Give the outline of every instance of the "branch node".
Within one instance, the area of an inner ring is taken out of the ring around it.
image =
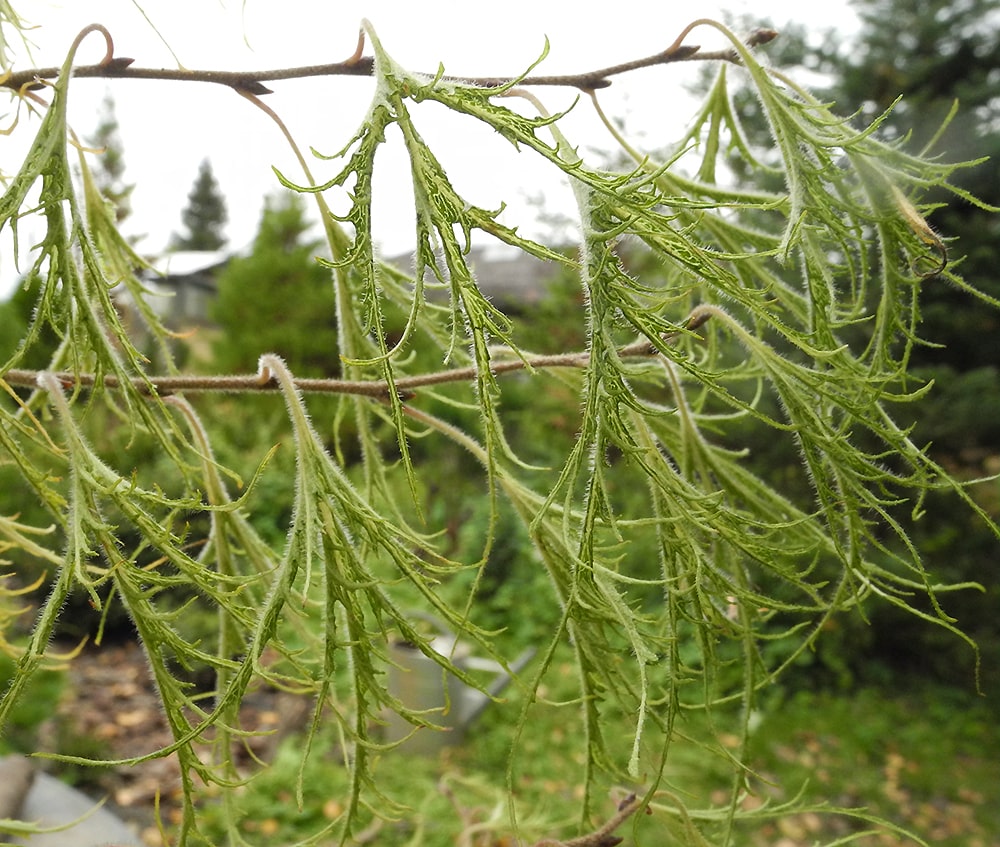
[[[680,45],[669,48],[662,54],[663,58],[672,61],[678,61],[690,58],[701,50],[700,45]]]
[[[578,87],[586,93],[610,87],[613,82],[603,77],[594,77],[596,78],[586,79],[581,81]]]
[[[779,31],[769,28],[758,28],[749,35],[746,40],[746,45],[751,48],[766,44],[778,37]]]
[[[692,332],[696,330],[706,323],[714,315],[711,308],[701,305],[694,308],[690,313],[685,323],[685,329]]]
[[[273,90],[265,86],[261,83],[255,80],[249,79],[241,79],[232,83],[232,87],[238,91],[257,96],[273,93]]]
[[[135,59],[127,57],[114,57],[109,60],[101,63],[100,67],[104,68],[109,75],[120,73],[133,64]]]

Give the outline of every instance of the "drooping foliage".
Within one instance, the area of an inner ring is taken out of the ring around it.
[[[30,398],[1,405],[0,451],[48,516],[48,526],[0,514],[1,543],[46,561],[52,586],[25,644],[3,644],[19,656],[17,676],[0,703],[1,722],[46,658],[55,625],[71,591],[86,591],[94,605],[124,604],[146,652],[175,742],[146,756],[178,755],[185,795],[178,843],[197,843],[204,783],[236,804],[239,703],[259,681],[312,694],[315,712],[302,757],[321,733],[331,733],[352,779],[342,815],[332,824],[343,843],[387,800],[381,797],[379,726],[387,709],[422,727],[434,719],[397,700],[385,682],[387,646],[401,640],[468,685],[483,684],[455,657],[438,651],[422,623],[428,613],[502,664],[513,658],[503,634],[479,625],[476,574],[512,514],[530,543],[554,625],[529,668],[517,676],[508,789],[515,796],[521,772],[516,738],[545,698],[560,657],[569,656],[577,678],[566,720],[580,720],[580,777],[585,821],[597,786],[610,779],[632,782],[688,845],[729,844],[762,817],[740,803],[750,778],[745,746],[759,692],[819,639],[833,616],[875,599],[907,609],[960,638],[945,609],[947,593],[907,539],[927,492],[946,491],[989,522],[957,482],[895,423],[895,409],[921,399],[907,378],[922,288],[960,282],[924,217],[924,194],[933,188],[976,202],[952,181],[965,165],[926,160],[878,140],[878,121],[861,131],[755,57],[754,49],[716,23],[732,47],[711,91],[678,148],[694,154],[654,163],[608,127],[636,163],[633,170],[612,172],[589,163],[537,100],[512,81],[487,85],[413,73],[399,66],[365,23],[375,81],[371,106],[353,139],[310,139],[319,160],[281,182],[315,199],[322,216],[339,356],[339,378],[305,382],[273,351],[261,355],[256,379],[151,373],[118,314],[109,281],[143,305],[147,293],[125,269],[133,262],[81,159],[84,195],[75,190],[66,120],[73,53],[54,84],[32,148],[0,199],[0,223],[14,230],[35,187],[47,233],[32,257],[42,283],[32,327],[2,371],[4,386],[35,386]],[[484,125],[565,176],[576,197],[580,241],[572,257],[523,237],[459,195],[418,129],[428,103]],[[536,355],[521,346],[518,321],[483,295],[466,260],[474,232],[571,269],[579,276],[581,350]],[[280,483],[288,509],[287,535],[275,545],[252,520],[272,454],[262,448],[244,480],[220,467],[213,435],[239,415],[239,397],[217,398],[216,392],[274,392],[284,407],[285,448],[295,463]],[[718,807],[689,811],[667,780],[668,769],[685,745],[683,713],[739,707],[743,737],[726,748],[732,791]],[[372,183],[379,151],[391,136],[401,139],[412,168],[416,249],[413,272],[382,264],[372,242]],[[480,551],[458,562],[426,494],[435,486],[434,444],[462,449],[478,476],[472,486],[490,514]],[[537,394],[566,390],[578,417],[551,436],[543,468],[506,416],[505,398],[527,380]],[[794,447],[801,464],[793,479],[773,480],[749,471],[744,452],[722,444],[728,426],[748,419]],[[755,88],[770,128],[770,154],[748,145],[728,91],[735,74]],[[784,187],[773,190],[734,188],[723,164],[728,156],[780,171]],[[625,270],[623,244],[637,244],[662,266],[654,281]],[[46,326],[62,340],[48,368],[22,366]],[[217,615],[212,641],[185,631],[188,609]],[[180,669],[198,665],[215,671],[210,697],[192,690]],[[334,413],[310,416],[311,390],[337,397]],[[139,308],[152,334],[166,336],[152,310]],[[240,93],[267,111],[261,92],[247,83]],[[327,197],[349,200],[347,214],[334,215]],[[626,718],[628,737],[608,727],[613,715]],[[228,839],[241,841],[234,805]],[[176,590],[190,598],[178,613]]]
[[[980,202],[971,202],[931,186],[925,196],[928,222],[941,237],[962,279],[995,304],[1000,296],[996,268],[1000,230],[1000,205],[997,65],[1000,52],[1000,9],[993,0],[856,0],[851,4],[861,20],[858,32],[814,32],[800,26],[785,28],[771,51],[773,61],[794,76],[807,72],[818,76],[817,96],[851,119],[858,131],[880,117],[880,135],[911,154],[950,159],[990,157],[980,165],[954,174],[956,185],[975,194]],[[924,285],[919,304],[919,334],[926,341],[913,347],[909,370],[915,381],[934,382],[936,390],[925,402],[898,410],[898,419],[913,430],[913,441],[929,445],[933,455],[968,479],[992,473],[1000,447],[992,410],[993,398],[1000,395],[998,314],[957,285]],[[991,612],[1000,597],[998,574],[983,565],[993,544],[992,536],[952,503],[937,497],[913,536],[938,572],[955,581],[982,580],[986,591],[963,594],[951,607],[988,653],[984,667],[995,669],[1000,651],[1000,631]],[[864,627],[880,659],[899,668],[932,669],[935,676],[959,681],[967,673],[968,658],[938,647],[934,663],[925,659],[932,634],[891,609],[874,610]],[[766,137],[769,130],[753,90],[734,93],[750,137]],[[745,185],[773,186],[781,176],[735,162],[739,178]],[[995,511],[995,496],[990,485],[975,490],[980,501]],[[863,650],[853,670],[861,673],[871,654]],[[993,673],[985,686],[992,692],[1000,682]]]
[[[1000,9],[993,0],[854,0],[861,26],[856,36],[843,37],[831,32],[821,45],[809,45],[804,32],[798,49],[788,56],[821,72],[828,81],[818,95],[836,104],[841,114],[858,114],[855,123],[860,126],[884,114],[881,132],[910,152],[956,160],[990,157],[983,166],[956,174],[956,184],[974,193],[983,203],[951,202],[946,194],[931,188],[926,200],[939,203],[929,221],[953,242],[964,278],[995,300],[1000,298],[994,267],[1000,223],[988,206],[1000,206],[1000,173],[996,164],[1000,149],[997,130],[1000,58]],[[922,313],[936,344],[916,349],[918,364],[947,365],[960,373],[997,363],[996,310],[981,310],[958,289],[941,285],[926,292]]]

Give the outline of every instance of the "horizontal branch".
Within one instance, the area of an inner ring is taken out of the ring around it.
[[[133,389],[140,394],[162,396],[178,393],[265,393],[279,391],[279,386],[274,378],[255,375],[154,375],[133,377],[129,382]],[[382,380],[345,380],[322,378],[298,378],[293,381],[297,389],[305,393],[348,394],[386,400],[389,396],[389,386]],[[495,375],[524,370],[542,370],[558,368],[586,368],[591,358],[587,352],[573,352],[564,354],[534,355],[490,363],[490,371]],[[405,377],[395,380],[394,388],[406,400],[419,388],[450,383],[474,380],[479,373],[475,365],[442,371]],[[99,379],[92,373],[55,372],[54,376],[67,390],[92,389],[98,386],[109,391],[122,388],[122,382],[116,375],[106,374]],[[41,371],[26,369],[12,369],[0,376],[0,380],[11,386],[36,388]],[[617,349],[620,358],[641,358],[655,356],[660,351],[651,341],[643,338]],[[697,307],[685,322],[685,332],[692,332],[708,320],[710,314],[702,307]],[[664,334],[663,339],[667,344],[677,337],[678,332]]]
[[[341,62],[259,71],[196,70],[134,67],[132,58],[113,56],[113,44],[105,28],[94,24],[106,36],[109,52],[100,63],[73,67],[73,76],[83,78],[126,79],[143,79],[208,83],[222,85],[257,95],[273,93],[264,83],[302,78],[328,76],[372,76],[374,72],[374,57],[362,55],[364,43],[361,37],[356,54]],[[487,88],[499,88],[515,82],[521,86],[554,86],[575,87],[587,92],[611,86],[611,77],[643,68],[686,61],[739,61],[738,54],[732,50],[701,53],[700,47],[681,44],[691,27],[687,27],[676,41],[664,51],[644,58],[578,74],[516,77],[459,77],[445,76],[440,79]],[[0,80],[0,86],[20,92],[44,87],[44,80],[56,79],[62,71],[58,66],[11,72]],[[773,30],[760,29],[751,34],[746,43],[752,47],[766,43],[777,35]]]
[[[279,391],[279,385],[272,377],[262,381],[259,375],[155,375],[134,377],[129,382],[139,394],[163,396],[176,393],[265,393]],[[342,380],[330,378],[296,378],[293,383],[303,393],[346,394],[388,399],[389,389],[383,380]],[[534,356],[490,364],[494,375],[527,369],[534,370],[565,367],[583,368],[590,362],[588,353],[571,353],[547,356]],[[395,389],[405,398],[418,388],[475,379],[478,370],[472,366],[402,378],[395,381]],[[110,390],[120,389],[123,383],[116,375],[105,374],[99,379],[91,373],[56,372],[55,376],[67,390],[92,389],[98,386]],[[36,388],[40,371],[24,369],[11,369],[1,379],[12,386]],[[643,355],[651,355],[655,350],[648,344],[649,350]]]

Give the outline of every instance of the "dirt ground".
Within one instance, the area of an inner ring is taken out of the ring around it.
[[[168,746],[173,740],[141,648],[135,642],[85,649],[69,665],[68,682],[55,716],[40,734],[40,748],[45,752],[87,751],[90,756],[110,761],[139,757]],[[162,821],[169,826],[178,821],[180,804],[180,770],[176,756],[170,755],[135,764],[119,764],[93,768],[75,766],[71,775],[79,788],[96,799],[107,798],[107,807],[137,828],[144,842],[154,847],[162,843],[154,812],[158,801]],[[312,705],[304,698],[263,687],[248,693],[241,712],[242,728],[264,734],[248,738],[248,749],[240,750],[240,756],[249,766],[252,754],[266,759],[282,735],[303,722]],[[54,762],[47,769],[57,775],[66,776],[60,763]]]

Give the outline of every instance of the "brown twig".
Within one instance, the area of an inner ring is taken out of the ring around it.
[[[102,25],[91,25],[87,31],[97,29],[105,34],[109,48],[108,55],[98,64],[73,67],[73,76],[84,78],[147,79],[219,84],[257,95],[269,94],[272,90],[263,83],[319,76],[371,76],[374,72],[374,58],[361,55],[363,43],[360,39],[355,53],[345,61],[262,71],[230,71],[132,67],[132,59],[112,56],[111,36]],[[611,77],[643,68],[686,61],[718,61],[739,62],[735,51],[700,52],[700,47],[680,43],[690,30],[689,26],[666,50],[644,58],[578,74],[530,76],[518,79],[510,77],[441,77],[446,81],[463,83],[486,88],[500,88],[516,81],[519,86],[567,86],[589,91],[611,86]],[[12,72],[0,82],[0,86],[17,91],[41,87],[44,80],[58,77],[61,71],[57,66]],[[746,42],[751,47],[765,43],[775,36],[773,31],[757,30]]]
[[[277,391],[279,387],[273,378],[262,379],[255,375],[154,375],[133,377],[130,382],[134,390],[142,394],[163,396],[176,393],[267,393]],[[299,378],[294,380],[296,388],[305,393],[347,394],[388,400],[389,388],[383,380],[345,380],[322,378]],[[490,369],[494,376],[524,370],[543,370],[557,368],[585,368],[589,362],[589,355],[586,351],[558,354],[542,354],[491,362]],[[478,371],[475,365],[396,379],[395,390],[405,398],[411,396],[416,389],[449,383],[470,381],[476,378]],[[97,386],[99,379],[92,373],[57,372],[53,375],[67,389],[91,389]],[[645,358],[654,356],[659,352],[655,344],[645,337],[618,349],[620,358]],[[11,386],[36,388],[39,371],[26,369],[12,369],[1,375],[0,380]],[[692,311],[684,323],[684,332],[694,332],[710,318],[708,308],[699,306]],[[122,386],[118,376],[106,374],[101,379],[101,388],[115,390]],[[664,333],[663,340],[668,344],[679,336],[679,332]]]
[[[277,391],[279,387],[273,379],[262,381],[257,375],[207,376],[183,375],[151,375],[131,378],[131,386],[141,394],[167,395],[177,393],[267,393]],[[305,393],[347,394],[384,399],[388,398],[388,386],[382,380],[356,381],[321,378],[298,378],[294,381],[297,389]],[[491,370],[495,375],[526,369],[581,368],[587,365],[590,357],[585,353],[564,354],[535,356],[492,363]],[[471,366],[396,379],[395,389],[405,397],[411,395],[414,389],[435,385],[472,380],[477,376],[477,367]],[[69,372],[59,372],[54,375],[66,389],[90,389],[96,387],[98,380],[93,373],[74,374]],[[36,387],[39,371],[12,368],[1,377],[9,386]],[[113,390],[121,388],[121,382],[117,376],[106,374],[101,379],[101,388]],[[647,342],[641,351],[634,350],[625,354],[631,356],[647,356],[656,351]]]
[[[211,375],[207,376],[185,375],[152,375],[132,377],[129,381],[133,388],[141,394],[167,395],[181,392],[190,393],[245,393],[278,391],[278,385],[272,379],[263,383],[257,375]],[[320,378],[316,379],[296,379],[296,387],[303,392],[339,393],[378,397],[385,397],[387,392],[385,383],[380,381],[350,381]],[[56,372],[55,377],[67,389],[92,389],[98,385],[98,378],[91,373]],[[36,387],[39,371],[23,369],[11,369],[1,376],[4,381],[11,386]],[[122,383],[116,375],[104,374],[100,381],[100,386],[105,389],[114,390],[121,388]]]
[[[536,843],[533,847],[615,847],[623,841],[622,837],[615,835],[615,831],[632,815],[643,806],[644,801],[633,793],[621,801],[615,814],[604,824],[595,831],[567,840],[544,839]]]

